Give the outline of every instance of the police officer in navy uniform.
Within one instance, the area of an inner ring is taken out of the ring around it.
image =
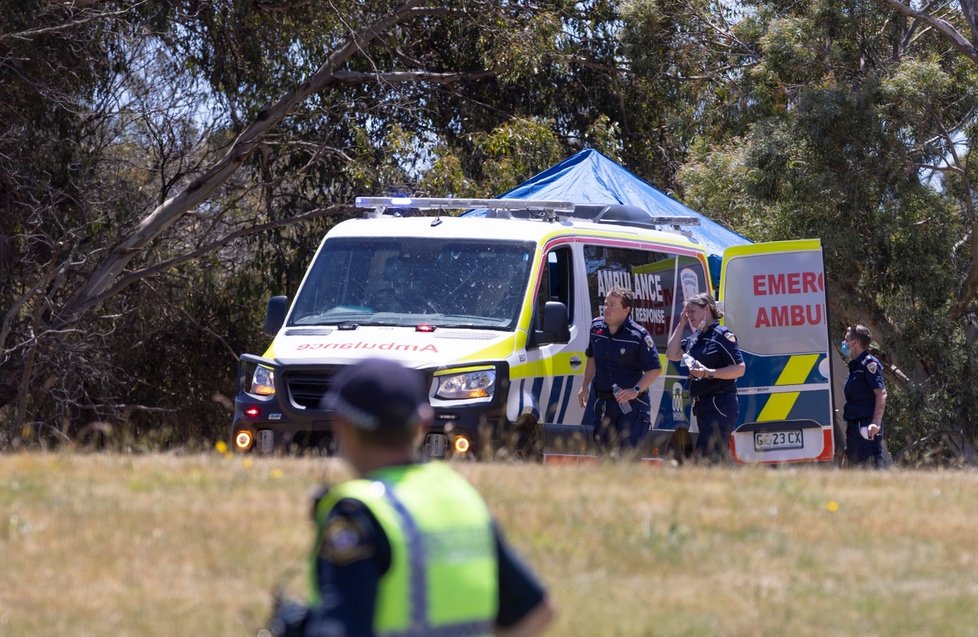
[[[602,316],[593,320],[590,330],[589,343],[585,353],[587,358],[582,388],[579,392],[579,402],[585,413],[583,424],[593,426],[596,441],[607,451],[636,449],[650,427],[650,407],[648,389],[662,371],[656,348],[649,332],[630,317],[634,296],[630,289],[616,286],[606,294]]]
[[[317,531],[311,559],[312,604],[279,599],[268,629],[274,635],[313,635],[325,637],[369,637],[387,635],[539,635],[555,614],[543,586],[507,545],[476,490],[444,462],[417,463],[416,449],[433,416],[421,374],[390,360],[370,359],[343,369],[335,378],[332,390],[325,396],[323,404],[334,411],[334,430],[341,450],[358,477],[327,490],[314,507]]]
[[[883,415],[885,410],[887,394],[884,384],[882,363],[868,351],[871,340],[871,332],[866,326],[854,325],[847,329],[842,346],[843,354],[849,356],[849,373],[844,389],[846,399],[843,416],[847,423],[846,436],[846,455],[849,465],[884,468],[886,464],[883,449]]]
[[[692,408],[699,430],[694,450],[695,458],[715,461],[729,458],[729,440],[735,426],[739,412],[736,380],[745,374],[746,368],[735,334],[727,328],[719,325],[718,320],[724,315],[719,310],[713,297],[707,293],[700,293],[689,298],[667,344],[667,359],[674,361],[683,361],[689,371]],[[693,331],[688,338],[681,338],[687,326]]]

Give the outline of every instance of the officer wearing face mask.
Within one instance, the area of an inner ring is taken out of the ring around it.
[[[688,369],[690,381],[690,394],[693,400],[692,411],[696,419],[699,431],[694,448],[695,458],[713,461],[729,458],[729,440],[735,426],[739,412],[736,380],[745,374],[746,368],[735,334],[727,328],[719,325],[718,321],[722,316],[713,297],[707,293],[700,293],[688,299],[680,318],[668,341],[666,355],[669,360],[682,362]],[[682,338],[687,325],[693,333],[688,338]]]
[[[882,468],[886,465],[883,452],[883,418],[887,396],[883,376],[883,367],[879,360],[868,351],[871,340],[871,331],[863,325],[855,325],[848,328],[841,346],[842,354],[848,358],[849,373],[844,389],[846,399],[843,416],[847,424],[846,435],[846,457],[849,465]]]

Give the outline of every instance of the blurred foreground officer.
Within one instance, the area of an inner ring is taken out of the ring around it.
[[[847,329],[842,346],[843,355],[849,355],[849,373],[844,389],[846,400],[843,415],[847,423],[846,436],[846,457],[849,465],[862,465],[883,469],[886,465],[883,452],[883,418],[887,395],[884,384],[882,365],[879,360],[868,351],[871,340],[871,332],[866,326],[856,325]]]
[[[510,550],[492,520],[485,503],[473,487],[443,462],[418,463],[414,455],[432,414],[421,375],[390,360],[370,359],[343,369],[323,403],[334,411],[334,429],[341,451],[359,477],[331,489],[319,500],[315,512],[317,532],[312,561],[312,608],[288,602],[279,605],[269,627],[273,634],[333,637],[402,636],[539,635],[550,622],[554,613],[543,587]]]

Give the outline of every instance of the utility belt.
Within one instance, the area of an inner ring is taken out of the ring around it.
[[[730,391],[725,390],[699,395],[695,395],[691,396],[691,400],[693,405],[702,400],[706,399],[710,399],[727,394],[731,395],[736,396],[736,391]]]
[[[880,426],[880,430],[875,438],[869,439],[863,434],[862,430],[872,423],[872,415],[859,418],[854,418],[846,419],[847,427],[846,426],[847,435],[855,435],[859,445],[880,445],[884,435],[882,427],[882,423],[876,423]]]
[[[614,392],[598,390],[594,390],[594,393],[597,399],[606,401],[617,402]],[[637,401],[644,404],[648,401],[642,399],[646,392],[640,392],[634,400],[629,402]]]

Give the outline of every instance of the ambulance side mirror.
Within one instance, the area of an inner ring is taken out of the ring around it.
[[[266,336],[273,337],[278,333],[284,323],[288,307],[288,296],[274,296],[268,300],[266,308],[266,314],[263,328],[263,332]]]
[[[567,307],[563,302],[555,301],[548,301],[545,305],[540,329],[534,331],[532,344],[538,346],[554,343],[566,343],[570,341],[569,320],[569,315]]]

